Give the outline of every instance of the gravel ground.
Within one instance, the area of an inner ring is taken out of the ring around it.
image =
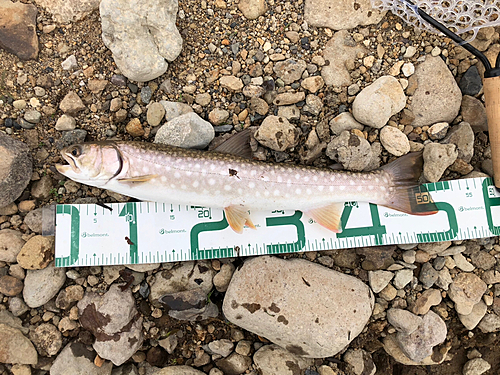
[[[52,203],[86,203],[126,201],[126,197],[68,181],[50,168],[62,161],[58,150],[79,139],[92,140],[116,139],[152,142],[158,129],[147,117],[149,103],[168,101],[188,104],[201,117],[214,125],[217,143],[223,134],[251,126],[260,126],[266,116],[276,114],[283,107],[272,103],[276,95],[292,91],[305,92],[300,83],[309,76],[317,76],[330,63],[322,57],[327,44],[336,33],[328,28],[308,26],[304,21],[304,2],[269,1],[267,14],[254,20],[245,20],[234,1],[180,1],[177,25],[183,39],[182,52],[163,75],[146,83],[129,81],[121,75],[102,39],[99,12],[95,11],[81,21],[63,25],[55,24],[50,14],[38,6],[37,24],[40,50],[38,60],[22,61],[12,54],[0,49],[0,131],[28,144],[33,160],[33,175],[28,186],[14,204],[0,209],[0,230],[12,229],[20,233],[24,242],[40,233],[29,225],[28,213]],[[142,321],[143,343],[119,374],[152,373],[151,366],[162,367],[188,365],[212,375],[220,368],[227,374],[236,373],[206,346],[225,338],[236,346],[235,353],[246,358],[270,342],[229,322],[221,315],[201,321],[187,322],[171,318],[163,308],[149,298],[149,290],[162,273],[177,269],[180,265],[165,264],[145,271],[113,267],[69,268],[50,301],[35,307],[26,306],[22,294],[11,291],[19,285],[26,290],[30,271],[12,261],[0,261],[0,277],[12,276],[14,280],[0,292],[0,313],[6,309],[19,318],[31,341],[37,342],[34,332],[47,323],[57,327],[59,342],[46,333],[39,336],[56,343],[52,351],[44,344],[38,344],[38,362],[24,365],[0,364],[0,374],[46,374],[67,344],[76,339],[85,346],[92,362],[97,355],[91,346],[96,328],[82,322],[75,304],[89,292],[104,293],[113,282],[130,282],[134,304]],[[284,255],[280,258],[303,258],[370,283],[371,271],[388,269],[396,261],[404,262],[411,271],[409,283],[394,289],[395,279],[376,294],[374,312],[363,332],[349,344],[348,349],[364,349],[374,361],[362,361],[364,370],[348,363],[344,351],[332,357],[312,360],[306,367],[275,374],[369,374],[368,364],[375,363],[378,374],[459,374],[469,359],[482,357],[492,368],[483,374],[496,374],[500,369],[497,327],[468,330],[460,320],[447,287],[437,283],[433,288],[440,297],[431,309],[447,324],[447,336],[443,347],[449,349],[447,360],[437,365],[404,366],[396,361],[382,349],[382,339],[395,331],[386,316],[389,308],[411,308],[434,283],[426,284],[426,275],[443,269],[445,262],[451,273],[450,280],[467,272],[486,282],[487,290],[479,295],[490,315],[500,314],[500,278],[486,273],[500,270],[498,237],[449,243],[440,250],[390,246],[369,250],[357,249]],[[442,56],[457,83],[476,61],[445,38],[415,30],[388,13],[379,24],[347,30],[355,44],[364,46],[365,51],[346,63],[352,83],[343,87],[323,85],[310,98],[296,101],[300,115],[289,120],[298,131],[297,142],[284,150],[275,150],[259,145],[253,155],[260,160],[324,166],[343,161],[331,159],[326,148],[333,133],[330,121],[342,112],[351,111],[357,94],[380,77],[389,74],[404,80],[411,89],[413,73],[405,75],[423,61],[422,56]],[[490,173],[487,133],[477,130],[473,137],[473,157],[447,169],[436,178],[442,180],[460,178],[472,171]],[[434,134],[430,126],[412,126],[405,116],[412,116],[409,102],[404,112],[391,116],[389,124],[403,133],[412,150],[420,149]],[[81,99],[85,108],[74,115],[76,128],[85,133],[56,131],[56,122],[64,115],[59,106],[68,93],[74,91]],[[289,84],[282,82],[270,65],[278,55],[306,62],[306,68],[300,79]],[[253,81],[265,87],[264,104],[221,86],[220,77],[236,75],[247,84]],[[394,159],[397,151],[388,152],[389,146],[381,147],[382,131],[374,127],[362,126],[350,132],[379,147],[379,163],[383,165]],[[498,52],[498,30],[490,29],[477,43],[490,43],[485,47]],[[226,263],[240,268],[242,259],[208,261],[207,266],[215,276]],[[408,51],[414,52],[403,61],[411,63],[395,74],[389,73]],[[224,293],[215,288],[209,299],[221,309]],[[102,89],[91,92],[88,80],[107,80]],[[451,126],[458,126],[470,112],[463,111],[451,121]],[[66,71],[62,66],[69,56],[76,57],[76,66]],[[41,114],[40,120],[27,121],[31,108]],[[246,373],[259,373],[254,362],[245,368]],[[456,254],[442,255],[442,250],[461,247]],[[129,125],[138,118],[141,124]]]

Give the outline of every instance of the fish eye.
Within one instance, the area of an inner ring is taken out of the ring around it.
[[[76,146],[75,147],[74,146],[70,152],[72,155],[76,157],[81,155],[81,151],[80,147]]]

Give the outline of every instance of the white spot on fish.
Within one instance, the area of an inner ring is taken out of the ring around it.
[[[189,176],[190,176],[194,173],[190,171],[186,171],[186,175]]]
[[[346,187],[344,186],[339,186],[339,188],[341,191],[345,190]]]
[[[305,182],[308,182],[309,181],[309,177],[305,176],[304,179]]]
[[[351,186],[355,185],[355,183],[352,179],[349,183]]]
[[[379,178],[375,178],[375,182],[378,183],[379,183],[380,179],[379,181]]]
[[[298,187],[295,191],[296,194],[301,194],[301,189],[299,188]]]
[[[224,190],[229,191],[231,190],[231,186],[229,185],[225,185],[224,188]]]
[[[368,187],[369,190],[373,190],[375,188],[372,186],[368,186]]]
[[[244,191],[240,188],[237,189],[238,194],[240,194],[240,196],[243,192]]]
[[[174,184],[170,184],[170,187],[173,189],[177,188],[176,187],[176,185]]]
[[[287,181],[287,187],[290,187],[292,183],[292,182],[289,178]]]
[[[208,180],[209,185],[214,185],[216,181],[214,181],[216,180],[212,178]]]
[[[255,176],[257,174],[256,170],[252,170],[250,174],[251,176]]]
[[[162,176],[161,179],[162,182],[166,182],[167,178],[164,176]]]
[[[186,188],[187,190],[187,186],[184,184],[182,184],[181,187],[181,189],[185,190]]]
[[[334,190],[334,186],[330,186],[329,189],[330,192],[333,192]],[[342,186],[341,186],[341,190],[344,190],[342,189],[346,187]]]
[[[357,191],[362,191],[362,186],[358,186],[357,189]]]
[[[289,198],[290,196],[290,194],[286,193],[285,196],[285,198]]]
[[[250,182],[248,186],[249,186],[249,188],[253,189],[255,187],[255,183],[254,182]]]
[[[297,173],[295,176],[296,179],[300,179],[300,174]]]
[[[318,186],[318,190],[321,191],[325,190],[324,189],[324,186]]]
[[[379,188],[383,191],[384,191],[387,189],[383,186],[382,186]]]
[[[175,179],[176,178],[180,178],[181,177],[180,173],[176,171],[174,174]]]
[[[281,183],[283,180],[281,176],[278,176],[277,178],[277,182]]]
[[[306,189],[306,193],[309,195],[313,193],[312,192],[311,189]]]
[[[146,166],[144,166],[143,169],[142,169],[144,173],[149,173],[149,168]]]
[[[260,197],[260,195],[261,195],[259,191],[256,191],[255,195],[256,197]]]
[[[199,186],[199,181],[194,181],[192,185],[195,189],[196,188]]]
[[[200,164],[195,164],[195,168],[198,169],[200,168]]]
[[[275,190],[273,194],[275,196],[279,196],[280,195],[280,191],[279,190]]]
[[[210,165],[210,170],[213,170],[211,171],[215,170],[216,166],[213,164]]]
[[[264,194],[264,196],[268,197],[270,194],[268,191],[265,191]]]
[[[318,181],[318,177],[316,176],[314,176],[313,179],[314,181]]]

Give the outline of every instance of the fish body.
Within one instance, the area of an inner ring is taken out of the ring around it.
[[[78,182],[106,189],[142,200],[173,203],[184,203],[223,208],[229,223],[234,230],[241,233],[244,225],[253,226],[247,210],[291,209],[303,211],[322,225],[334,231],[340,231],[340,217],[344,202],[349,201],[370,202],[417,214],[408,198],[408,190],[415,185],[415,169],[421,169],[421,155],[408,155],[381,169],[372,172],[358,173],[280,163],[266,163],[225,153],[192,150],[140,142],[110,142],[88,143],[71,146],[61,152],[70,165],[56,165],[60,173]]]

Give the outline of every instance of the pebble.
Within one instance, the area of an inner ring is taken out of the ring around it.
[[[30,340],[24,336],[20,330],[0,322],[0,363],[37,365],[38,359],[38,355],[36,350]]]
[[[211,142],[215,135],[215,132],[212,125],[193,112],[191,112],[175,117],[159,128],[155,138],[155,143],[159,143],[174,146],[188,148],[204,148]]]
[[[126,131],[133,137],[142,137],[145,133],[145,131],[140,120],[137,118],[132,118],[128,123],[125,128]]]
[[[423,174],[427,181],[432,182],[438,182],[447,168],[454,163],[458,156],[458,152],[454,144],[449,144],[429,143],[425,145],[423,154],[424,162]]]
[[[469,123],[461,122],[461,123],[452,127],[442,142],[444,144],[452,144],[456,145],[456,150],[458,153],[457,157],[463,160],[468,163],[471,161],[474,151],[474,133]]]
[[[474,132],[484,131],[488,131],[487,115],[485,107],[481,101],[471,96],[465,95],[462,97],[461,110],[462,119],[466,122],[470,124]]]
[[[403,56],[405,58],[410,58],[414,56],[417,51],[416,47],[415,47],[411,45],[407,47],[405,52]]]
[[[353,371],[355,375],[373,375],[376,373],[377,369],[370,354],[366,351],[362,349],[352,350],[354,349],[350,349],[346,351],[343,357],[345,362],[352,366]]]
[[[234,375],[242,374],[250,367],[252,363],[252,359],[246,356],[243,356],[237,353],[233,353],[226,358],[216,361],[217,367],[222,370],[223,374]]]
[[[143,341],[142,322],[142,318],[137,312],[135,305],[135,300],[130,289],[122,290],[119,285],[113,284],[105,294],[101,295],[91,292],[87,292],[83,298],[78,302],[79,320],[83,328],[93,333],[96,337],[93,347],[101,358],[107,359],[117,366],[119,366],[129,359],[141,346]],[[99,318],[106,317],[106,319]]]
[[[382,270],[377,270],[379,271],[369,271],[368,273],[369,283],[371,288],[374,293],[378,293],[384,289],[387,286],[394,276],[395,275],[391,272]]]
[[[4,295],[12,297],[18,295],[23,289],[23,282],[20,280],[14,277],[7,275],[2,275],[4,276],[0,276],[0,294],[4,294]]]
[[[418,248],[424,251],[430,255],[431,256],[440,254],[445,250],[451,246],[451,241],[441,241],[443,242],[439,242],[423,243],[418,245]]]
[[[50,375],[82,374],[106,375],[110,375],[114,364],[105,361],[101,367],[96,366],[94,363],[95,352],[88,349],[83,343],[76,341],[71,341],[59,354],[53,363],[50,369]]]
[[[391,116],[401,111],[406,106],[406,97],[402,88],[398,80],[391,76],[382,76],[370,85],[364,88],[356,97],[352,105],[352,112],[355,119],[361,123],[376,128],[382,128],[388,121]]]
[[[429,128],[427,132],[431,140],[437,140],[441,139],[445,137],[449,128],[449,124],[446,122],[440,122],[433,125]]]
[[[245,18],[249,20],[253,20],[265,14],[267,10],[267,5],[265,0],[241,0],[238,4],[238,8],[243,14]]]
[[[320,76],[311,76],[313,77],[308,77],[303,80],[302,79],[301,85],[303,88],[311,92],[311,93],[315,93],[319,90],[324,86],[324,79]]]
[[[24,282],[23,296],[26,303],[29,307],[34,308],[42,306],[55,296],[66,280],[65,269],[63,268],[55,268],[53,263],[46,268],[39,270],[28,270]]]
[[[22,193],[27,186],[32,175],[32,162],[29,156],[29,150],[28,145],[0,132],[0,152],[3,162],[0,171],[0,207],[7,206],[16,200]],[[3,251],[0,248],[0,260]]]
[[[34,270],[46,268],[54,258],[54,247],[55,241],[54,236],[44,236],[38,235],[29,239],[25,244],[17,256],[17,263],[24,269]]]
[[[251,342],[246,340],[242,340],[237,343],[235,350],[236,353],[246,356],[250,355],[251,351]]]
[[[410,62],[403,64],[401,70],[404,76],[407,77],[408,77],[414,74],[415,70],[415,69],[414,65]]]
[[[231,263],[224,263],[221,267],[220,271],[215,275],[213,279],[213,283],[216,288],[219,292],[225,292],[230,282],[235,269],[234,265]]]
[[[490,370],[491,366],[487,361],[481,358],[475,358],[466,362],[462,370],[462,374],[465,375],[480,375]]]
[[[61,65],[63,69],[68,71],[77,69],[78,67],[77,59],[76,59],[75,55],[71,55],[65,59],[61,64]]]
[[[199,287],[188,290],[171,293],[167,293],[160,298],[159,302],[167,305],[168,315],[173,318],[180,320],[194,321],[218,317],[219,311],[215,304],[208,300],[206,291]]]
[[[10,229],[2,229],[0,232],[0,261],[5,262],[13,263],[17,261],[17,255],[21,250],[25,243],[25,242],[22,238],[22,233],[18,231]]]
[[[473,306],[480,301],[488,286],[479,277],[472,273],[465,273],[465,272],[457,275],[449,287],[448,295],[455,303],[455,308],[458,313],[464,315],[468,315],[472,312]]]
[[[152,96],[152,91],[150,87],[148,86],[143,86],[141,89],[140,97],[142,102],[147,105],[150,101]]]
[[[417,299],[413,307],[413,313],[419,315],[423,315],[427,313],[432,306],[435,306],[441,304],[442,297],[440,291],[436,289],[432,289],[425,290]]]
[[[166,121],[169,121],[176,117],[192,112],[193,112],[193,109],[188,105],[184,103],[176,102],[171,102],[163,100],[159,102],[164,107],[165,111],[165,117]]]
[[[374,301],[373,296],[367,286],[357,279],[311,262],[301,259],[284,260],[266,256],[251,259],[245,262],[243,266],[235,272],[225,296],[223,306],[224,315],[230,321],[245,329],[262,336],[283,347],[292,353],[307,357],[320,358],[333,355],[341,350],[360,333],[371,314]],[[317,307],[313,310],[304,310],[303,305],[313,305]],[[334,296],[328,291],[336,290]],[[325,292],[329,297],[324,299]]]
[[[14,100],[12,104],[15,109],[20,110],[24,110],[26,108],[27,104],[25,100],[20,99],[18,100]]]
[[[203,107],[207,106],[212,100],[210,93],[198,93],[195,98],[195,102]]]
[[[422,265],[419,276],[419,281],[423,284],[424,288],[428,289],[428,288],[432,287],[437,280],[438,276],[438,272],[434,269],[430,263],[427,262]]]
[[[330,120],[329,124],[331,132],[335,135],[340,135],[344,131],[350,131],[354,129],[363,130],[364,126],[355,120],[350,112],[343,112]]]
[[[468,69],[462,77],[459,82],[459,87],[465,97],[467,95],[473,97],[480,93],[483,87],[482,80],[477,68],[474,64]]]
[[[338,137],[333,138],[331,142],[328,145],[326,151],[326,155],[330,158],[342,164],[343,168],[352,171],[361,171],[367,167],[372,157],[372,150],[370,144],[365,138],[347,131],[343,131]]]
[[[427,56],[424,62],[421,63],[416,67],[414,76],[419,84],[413,95],[409,108],[415,115],[415,121],[411,124],[414,126],[427,126],[440,122],[446,122],[451,123],[455,118],[459,111],[462,98],[462,94],[453,76],[444,61],[439,57],[435,57]]]
[[[277,95],[273,102],[275,105],[284,106],[298,103],[304,100],[305,98],[305,93],[303,92],[298,92],[294,93],[286,92],[287,93],[282,93]]]
[[[104,44],[113,52],[113,59],[123,75],[133,81],[146,82],[161,76],[168,68],[168,61],[174,61],[180,53],[182,48],[182,38],[175,24],[178,10],[178,2],[170,2],[166,5],[158,1],[146,1],[135,4],[119,0],[106,0],[101,2],[99,7],[102,29],[102,37]]]
[[[36,110],[29,110],[25,112],[24,117],[25,120],[33,124],[37,124],[40,122],[42,114]]]
[[[222,76],[219,81],[221,86],[221,87],[225,88],[233,92],[236,92],[241,91],[244,85],[241,79],[234,76]]]
[[[166,353],[172,354],[177,346],[178,342],[177,336],[174,334],[170,335],[164,339],[158,341],[158,344],[168,352]]]
[[[61,131],[74,130],[76,127],[76,121],[74,117],[64,114],[57,120],[55,127],[56,130]]]
[[[487,305],[482,301],[480,301],[474,305],[472,309],[470,314],[465,315],[461,314],[457,314],[459,319],[466,329],[473,330],[479,323],[485,315],[487,311]]]
[[[209,349],[213,354],[217,354],[223,357],[227,357],[233,351],[234,345],[230,340],[226,339],[222,339],[220,340],[215,340],[211,342],[207,345]]]
[[[211,123],[216,126],[220,125],[225,123],[229,117],[229,112],[225,110],[217,108],[216,108],[209,112],[208,118],[210,122]]]
[[[479,251],[475,252],[470,255],[471,261],[475,266],[484,270],[488,270],[494,267],[496,263],[496,260],[494,256],[485,251]]]
[[[24,302],[22,298],[16,297],[11,297],[9,300],[9,311],[11,311],[14,316],[20,316],[22,315],[29,310],[29,308]]]
[[[456,266],[460,269],[465,272],[472,272],[475,268],[472,264],[468,262],[466,258],[460,253],[453,256],[453,260],[455,261]]]
[[[409,141],[406,135],[397,128],[392,126],[384,126],[380,132],[380,141],[386,150],[393,155],[397,156],[401,156],[408,153],[410,150],[410,146]]]
[[[84,291],[82,286],[78,285],[71,285],[60,291],[55,301],[56,307],[61,309],[66,310],[73,306],[75,302],[80,301],[84,296]]]
[[[46,357],[50,357],[56,355],[60,350],[62,346],[62,337],[61,333],[53,324],[47,323],[43,323],[30,332],[30,338],[32,342],[35,346],[39,354]]]
[[[284,349],[277,345],[266,345],[257,350],[253,357],[253,360],[259,374],[266,375],[293,375],[297,373],[302,373],[307,368],[312,365],[312,359],[302,358]]]
[[[298,144],[299,138],[299,130],[294,125],[290,124],[286,118],[275,116],[267,116],[262,123],[254,135],[255,138],[259,143],[276,151],[284,151]]]
[[[288,59],[288,60],[278,62],[274,65],[273,70],[280,79],[287,85],[291,84],[301,78],[304,71],[307,65],[305,61],[301,60]]]
[[[63,113],[74,116],[79,112],[85,109],[86,107],[80,97],[74,91],[70,91],[65,96],[61,102],[60,101],[59,107]]]
[[[493,313],[491,314],[486,314],[479,324],[478,326],[480,330],[484,333],[487,333],[496,332],[500,330],[500,316],[497,315]]]

